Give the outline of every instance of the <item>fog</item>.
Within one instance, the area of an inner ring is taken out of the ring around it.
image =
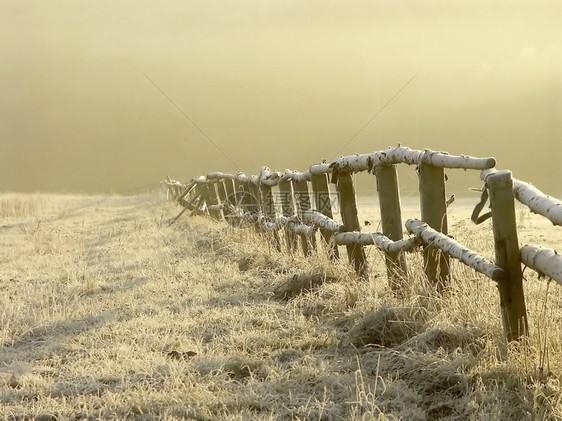
[[[92,1],[0,1],[0,191],[108,193],[131,193],[156,186],[167,175],[182,180],[213,171],[256,173],[263,164],[280,171],[286,168],[305,170],[311,164],[345,155],[374,151],[398,144],[478,156],[495,156],[500,169],[511,169],[517,178],[529,181],[550,194],[562,193],[562,3],[558,1],[340,1],[330,0],[150,1],[146,0]],[[450,182],[463,193],[467,184],[479,187],[478,174],[455,173]],[[402,177],[406,188],[415,190],[415,175],[407,173]],[[362,182],[361,189],[372,189],[372,182]],[[472,180],[455,183],[455,177]]]

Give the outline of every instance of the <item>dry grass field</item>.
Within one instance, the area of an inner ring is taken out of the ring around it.
[[[275,253],[253,230],[240,230],[200,217],[184,216],[171,226],[166,222],[180,210],[172,203],[166,203],[161,192],[131,197],[106,196],[0,195],[0,419],[5,420],[433,420],[562,420],[562,288],[525,270],[525,285],[531,333],[529,342],[507,346],[503,340],[497,290],[492,282],[455,262],[452,286],[444,297],[434,297],[424,281],[419,255],[408,255],[411,273],[404,297],[396,298],[389,292],[382,255],[374,248],[367,249],[372,273],[368,282],[357,282],[345,261],[331,266],[321,255],[307,259]],[[493,242],[489,222],[477,227],[469,223],[470,208],[459,200],[450,209],[450,231],[459,240],[493,259]],[[518,213],[522,243],[528,242],[562,247],[561,233],[521,208]],[[377,229],[375,206],[361,201],[361,218],[372,220],[372,231]],[[406,203],[405,217],[416,215],[415,208]],[[297,280],[307,287],[301,290],[289,289]]]

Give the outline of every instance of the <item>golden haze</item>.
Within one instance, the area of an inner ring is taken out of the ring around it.
[[[431,148],[455,153],[497,157],[498,167],[512,169],[515,175],[552,194],[559,193],[562,114],[562,5],[559,1],[519,2],[312,1],[238,2],[178,1],[34,1],[16,2],[0,1],[1,102],[0,191],[133,192],[156,185],[167,174],[183,180],[215,170],[255,173],[262,164],[280,170],[290,167],[301,171],[321,159],[382,149],[400,143],[415,148]],[[346,148],[345,143],[415,75],[419,74]],[[170,101],[174,101],[230,158],[226,158]],[[148,75],[170,99],[161,93],[144,75]],[[470,184],[478,185],[477,173]],[[373,189],[366,181],[362,188]]]

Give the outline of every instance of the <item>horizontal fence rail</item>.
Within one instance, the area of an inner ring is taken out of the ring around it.
[[[522,281],[522,264],[562,284],[562,258],[555,250],[532,245],[519,246],[516,226],[514,200],[518,200],[534,212],[547,218],[555,225],[562,226],[562,201],[546,195],[528,183],[513,178],[511,172],[495,170],[496,160],[491,157],[476,157],[429,150],[417,150],[399,145],[385,150],[343,157],[331,162],[314,163],[304,172],[293,170],[275,171],[264,165],[256,176],[242,173],[213,172],[193,178],[188,184],[168,178],[162,182],[167,188],[167,199],[174,199],[183,209],[171,222],[175,221],[187,210],[192,215],[205,214],[216,220],[225,220],[235,227],[254,227],[279,251],[298,252],[299,246],[305,256],[324,250],[331,261],[340,259],[339,246],[345,246],[349,262],[362,280],[370,276],[364,247],[373,245],[384,253],[389,284],[394,293],[400,294],[408,276],[408,268],[404,253],[422,250],[424,259],[424,272],[439,294],[450,284],[450,258],[455,259],[496,282],[498,286],[504,333],[509,342],[528,334],[527,316]],[[480,170],[480,177],[484,182],[481,201],[476,207],[471,218],[477,225],[491,216],[495,247],[495,261],[491,262],[452,238],[448,232],[447,208],[454,198],[447,199],[445,185],[445,169]],[[375,176],[379,200],[382,232],[361,232],[352,174],[366,172]],[[419,178],[421,219],[402,220],[396,164],[414,165]],[[333,218],[334,205],[339,208],[342,224]],[[492,211],[484,215],[480,214],[488,200]]]

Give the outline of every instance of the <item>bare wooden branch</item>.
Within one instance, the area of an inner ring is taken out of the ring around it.
[[[536,271],[541,275],[547,276],[562,285],[562,256],[555,250],[547,248],[539,247],[532,245],[526,245],[521,248],[521,261],[530,268]]]
[[[433,245],[449,255],[459,260],[468,266],[494,280],[499,281],[505,278],[505,271],[500,267],[489,261],[450,237],[433,229],[427,224],[421,221],[413,219],[406,220],[406,227],[410,233],[420,237],[424,243]]]

